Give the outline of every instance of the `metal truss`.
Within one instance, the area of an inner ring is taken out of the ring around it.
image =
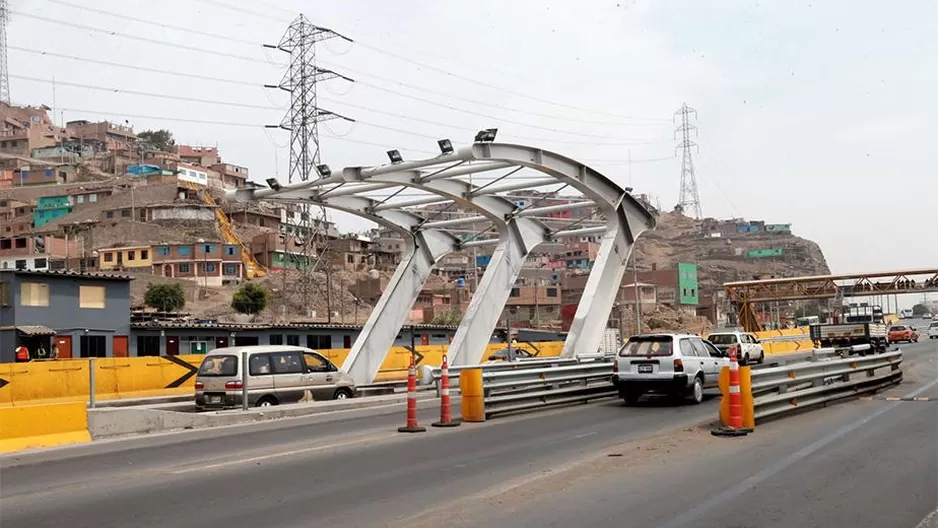
[[[365,327],[343,368],[354,374],[359,382],[371,382],[388,350],[357,345],[371,334],[396,335],[431,268],[446,252],[476,247],[495,246],[489,262],[449,348],[451,364],[479,364],[528,254],[537,246],[564,237],[602,235],[600,249],[566,341],[563,354],[590,353],[597,351],[635,238],[644,230],[654,228],[654,219],[636,200],[612,181],[581,163],[554,153],[528,146],[492,143],[477,143],[430,159],[394,163],[372,167],[350,167],[317,180],[296,183],[274,189],[239,191],[241,199],[296,199],[345,210],[387,225],[391,214],[404,215],[392,222],[416,242],[409,259],[420,253],[429,232],[441,242],[437,251],[417,265],[402,263],[391,282],[400,281],[407,294],[387,290],[375,311],[397,309],[399,317],[383,319],[373,313],[374,325]],[[538,206],[537,200],[523,207],[512,199],[513,193],[545,188],[577,190],[581,194],[562,204]],[[596,209],[598,217],[585,213],[577,222],[557,214],[586,208]],[[450,208],[462,215],[438,220],[426,207],[431,205],[441,212]],[[336,201],[345,197],[359,198],[354,207]],[[423,272],[406,281],[402,277],[417,270]]]
[[[757,319],[755,307],[755,303],[800,300],[817,300],[846,297],[904,294],[919,294],[938,291],[938,269],[917,269],[913,270],[893,271],[842,275],[800,277],[749,281],[730,282],[723,284],[729,299],[737,307],[740,324],[748,331],[758,331],[762,329],[761,324]]]

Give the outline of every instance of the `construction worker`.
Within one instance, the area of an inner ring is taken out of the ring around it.
[[[30,355],[28,350],[25,346],[21,345],[15,349],[15,356],[17,362],[28,362],[30,359]]]
[[[48,353],[44,346],[40,343],[36,351],[36,359],[48,359]]]

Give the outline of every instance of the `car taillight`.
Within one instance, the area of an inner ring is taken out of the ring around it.
[[[618,362],[614,360],[612,369],[613,373],[618,373],[619,369],[618,368]]]
[[[242,389],[243,385],[241,381],[228,381],[230,382],[226,382],[225,387],[227,389]]]
[[[674,359],[673,364],[673,368],[675,372],[683,372],[684,368],[683,363],[681,359]]]
[[[196,381],[195,384],[195,388],[196,390],[200,390],[204,389],[204,383],[200,381]]]

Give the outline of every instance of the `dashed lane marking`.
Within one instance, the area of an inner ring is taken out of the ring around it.
[[[938,397],[899,397],[877,396],[866,396],[864,397],[860,397],[859,400],[870,401],[874,400],[895,402],[899,401],[906,402],[912,401],[917,402],[938,402]]]

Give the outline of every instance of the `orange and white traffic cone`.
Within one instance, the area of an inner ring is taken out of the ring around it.
[[[448,363],[447,355],[443,355],[441,367],[441,416],[440,421],[430,424],[435,427],[454,427],[460,425],[460,421],[452,419],[451,410],[451,404],[449,388]]]
[[[729,413],[726,426],[720,429],[712,431],[712,434],[716,436],[743,436],[752,431],[743,427],[742,406],[742,400],[740,390],[740,386],[739,367],[737,359],[738,355],[738,345],[731,345],[729,349],[729,357],[730,361],[729,372],[728,401],[729,399]]]
[[[420,432],[425,432],[426,428],[419,426],[417,418],[416,368],[413,355],[412,354],[408,372],[407,395],[407,417],[406,426],[397,428],[399,432],[415,433]]]

